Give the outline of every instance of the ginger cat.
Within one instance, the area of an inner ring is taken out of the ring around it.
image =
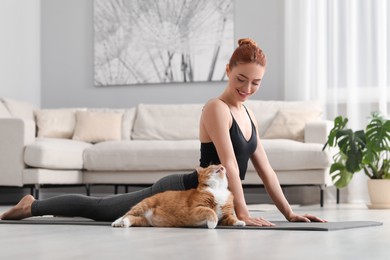
[[[199,184],[197,188],[183,191],[168,191],[160,193],[145,199],[133,207],[123,216],[112,223],[113,227],[147,226],[164,227],[177,227],[202,226],[207,225],[208,228],[215,228],[217,224],[226,225],[245,226],[245,222],[238,220],[234,213],[233,197],[232,193],[228,190],[228,185],[225,168],[221,165],[212,165],[206,168],[197,168]]]

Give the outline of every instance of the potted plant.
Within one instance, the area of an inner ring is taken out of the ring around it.
[[[323,148],[323,151],[327,146],[335,148],[335,154],[332,156],[334,161],[330,168],[330,174],[334,183],[337,188],[341,188],[347,186],[353,177],[354,173],[363,171],[369,178],[368,183],[368,189],[371,201],[369,208],[390,208],[390,120],[386,120],[378,113],[373,113],[365,130],[354,131],[347,127],[348,119],[338,115],[334,120],[334,126],[328,135],[328,139]]]

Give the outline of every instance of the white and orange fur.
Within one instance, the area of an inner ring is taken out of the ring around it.
[[[206,168],[197,168],[199,183],[197,188],[183,191],[167,191],[157,194],[145,199],[131,208],[126,214],[112,223],[113,227],[147,226],[164,227],[175,227],[206,226],[213,230],[217,225],[232,226],[245,226],[245,222],[237,219],[234,213],[233,195],[228,189],[228,185],[225,168],[221,165],[211,165]]]

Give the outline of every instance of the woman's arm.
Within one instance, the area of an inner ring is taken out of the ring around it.
[[[313,221],[320,222],[324,222],[324,220],[308,214],[302,215],[298,215],[293,212],[282,190],[278,179],[273,169],[270,164],[260,139],[258,135],[258,141],[257,148],[254,154],[252,155],[251,160],[255,169],[262,180],[266,190],[269,195],[279,210],[285,217],[289,221],[293,221],[308,222]],[[255,122],[256,128],[257,130],[257,124],[254,117],[251,112],[252,121]]]
[[[279,182],[276,175],[269,162],[261,142],[260,138],[258,138],[257,148],[254,154],[252,155],[251,160],[253,164],[255,169],[262,181],[264,185],[267,192],[276,206],[279,210],[285,217],[287,220],[293,213],[293,212],[287,200],[284,195]]]
[[[232,117],[229,109],[225,104],[218,100],[213,100],[205,105],[202,114],[200,127],[205,128],[200,131],[201,135],[200,137],[201,141],[209,141],[214,143],[221,163],[226,169],[229,187],[230,191],[233,193],[235,210],[237,217],[241,220],[245,221],[247,225],[271,225],[271,223],[260,218],[251,218],[248,211],[239,174],[239,170],[230,137],[229,130],[232,123]]]

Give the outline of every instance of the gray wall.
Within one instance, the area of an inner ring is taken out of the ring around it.
[[[57,107],[126,107],[133,106],[139,103],[203,103],[209,99],[218,95],[225,88],[225,83],[215,83],[165,84],[100,87],[95,87],[93,83],[93,0],[41,0],[41,35],[42,89],[41,93],[42,107],[50,108]],[[266,53],[268,58],[268,65],[262,88],[254,98],[268,100],[283,100],[283,86],[284,60],[283,56],[284,14],[284,0],[235,0],[235,39],[250,37],[256,40]]]

